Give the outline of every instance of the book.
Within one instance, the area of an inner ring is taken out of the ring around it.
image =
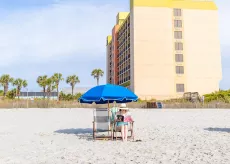
[[[117,115],[117,122],[124,122],[124,116],[122,115]]]
[[[126,116],[122,115],[117,115],[117,122],[132,122],[133,120],[131,116],[132,115],[124,115]]]

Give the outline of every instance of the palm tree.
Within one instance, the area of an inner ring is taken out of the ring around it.
[[[55,83],[52,77],[50,79],[49,77],[46,81],[47,89],[48,98],[49,98],[51,93],[56,87]]]
[[[74,88],[77,83],[80,83],[79,77],[75,75],[71,75],[73,76],[68,76],[66,80],[66,83],[71,85],[72,89],[72,97],[73,95]]]
[[[9,84],[12,83],[13,83],[14,79],[11,77],[9,76],[11,75],[5,74],[1,76],[0,79],[0,85],[4,87],[4,94],[3,92],[4,99],[7,93],[9,88]]]
[[[13,82],[13,86],[16,86],[17,90],[18,99],[19,99],[20,93],[22,88],[24,88],[28,86],[28,85],[27,81],[19,78],[17,79]]]
[[[97,85],[99,85],[99,81],[100,77],[103,77],[104,73],[101,69],[94,69],[91,74],[91,76],[93,76],[96,80],[97,78]]]
[[[60,81],[63,81],[64,79],[63,77],[62,79],[62,74],[60,73],[55,73],[52,77],[54,84],[55,82],[55,86],[57,90],[58,101],[59,99],[59,87]]]
[[[40,76],[37,78],[37,82],[39,86],[43,88],[43,95],[44,93],[43,97],[45,98],[46,94],[45,96],[47,84],[47,79],[48,79],[47,75],[43,75],[45,76]]]

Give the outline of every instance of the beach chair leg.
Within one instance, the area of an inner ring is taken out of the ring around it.
[[[96,140],[96,136],[95,131],[96,131],[95,126],[95,122],[93,122],[93,139]]]
[[[115,130],[116,128],[114,123],[113,128],[113,140],[115,140]]]
[[[117,141],[117,132],[115,128],[115,135]]]
[[[132,135],[132,139],[134,142],[134,134],[132,129],[131,133],[132,131],[131,137]]]
[[[113,128],[111,131],[111,139],[113,142]]]
[[[95,140],[96,139],[95,135],[95,131],[93,131],[93,139]]]
[[[111,129],[111,140],[113,140],[114,133],[113,132],[113,126]]]
[[[134,129],[132,129],[132,137],[134,141]]]
[[[113,139],[113,131],[111,129],[111,142]]]
[[[134,124],[132,122],[131,127],[131,137],[134,141]]]

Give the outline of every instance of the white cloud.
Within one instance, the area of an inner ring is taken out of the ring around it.
[[[39,62],[43,60],[48,60],[51,58],[57,58],[61,56],[71,55],[75,55],[80,58],[84,55],[95,57],[96,56],[103,57],[105,54],[106,35],[110,34],[112,26],[115,22],[116,13],[122,9],[117,6],[111,5],[103,5],[97,6],[87,3],[70,2],[66,3],[62,2],[62,3],[50,5],[50,6],[37,9],[20,10],[12,12],[4,19],[0,20],[0,56],[7,62],[1,62],[1,66],[8,66],[17,62],[17,63],[24,60]]]

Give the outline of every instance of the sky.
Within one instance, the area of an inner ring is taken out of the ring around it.
[[[40,0],[0,0],[0,75],[5,74],[9,74],[15,78],[22,78],[27,80],[29,84],[28,89],[31,91],[41,91],[36,82],[36,78],[41,75],[46,75],[50,76],[56,72],[62,73],[64,77],[75,74],[79,76],[81,83],[77,86],[88,87],[96,85],[96,81],[91,76],[91,71],[95,68],[100,68],[105,70],[105,54],[106,36],[111,34],[111,30],[116,20],[116,14],[120,11],[129,11],[129,0]],[[220,89],[230,89],[230,11],[230,1],[226,0],[215,0],[219,9],[219,22],[223,72],[223,79],[220,84]],[[60,87],[69,87],[63,81]],[[105,75],[101,80],[101,84],[105,84]]]

